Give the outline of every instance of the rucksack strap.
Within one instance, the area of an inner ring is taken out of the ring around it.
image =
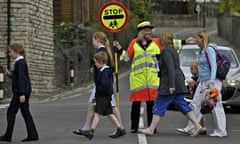
[[[205,55],[210,71],[211,69],[210,61],[208,55],[208,54],[205,50],[204,53],[205,51]],[[219,54],[217,50],[215,49],[216,48],[210,45],[207,47],[212,47],[214,49],[216,53],[216,58],[218,54]],[[221,81],[222,83],[222,80]],[[223,88],[223,85],[222,86]]]
[[[206,51],[204,51],[207,62],[210,70],[211,70],[211,67],[208,55]]]
[[[209,67],[210,71],[211,69],[211,67],[208,55],[206,51],[205,52],[204,50],[205,54]],[[214,49],[215,50],[216,56],[216,58],[218,54],[219,54],[215,47],[211,45],[208,45],[208,47],[210,47]]]

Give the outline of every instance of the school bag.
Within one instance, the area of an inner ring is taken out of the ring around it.
[[[220,79],[221,80],[225,80],[228,72],[229,72],[230,67],[231,63],[229,59],[223,54],[219,52],[216,48],[210,45],[208,45],[208,47],[212,47],[215,50],[216,54],[216,59],[217,67],[216,78]],[[205,50],[205,54],[210,70],[211,68],[210,63],[207,52]]]
[[[201,106],[200,112],[203,114],[206,114],[211,112],[216,105],[217,102],[219,98],[218,99],[219,95],[219,91],[214,87],[210,87],[210,86],[206,89],[205,90],[205,95],[202,103]]]
[[[206,114],[211,113],[213,109],[216,105],[216,101],[215,100],[211,98],[212,99],[206,99],[202,102],[200,110],[201,114]]]

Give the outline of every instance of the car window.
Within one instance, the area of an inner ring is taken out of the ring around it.
[[[182,49],[179,55],[180,59],[180,62],[181,66],[187,67],[185,66],[190,66],[192,62],[197,60],[198,53],[199,53],[198,49]]]
[[[199,53],[199,50],[197,49],[182,49],[180,53],[179,52],[180,62],[181,66],[185,67],[189,67],[190,66],[192,62],[197,60],[197,57]],[[233,52],[234,51],[228,50],[218,50],[219,52],[224,54],[229,59],[231,63],[231,68],[235,68],[238,67],[238,64],[235,56]]]
[[[219,50],[219,52],[224,54],[230,61],[231,63],[231,67],[234,68],[238,67],[238,66],[235,55],[234,55],[232,51],[226,50]]]

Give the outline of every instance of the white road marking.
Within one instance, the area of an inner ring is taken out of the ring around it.
[[[144,128],[144,122],[143,118],[144,108],[142,105],[140,112],[139,129],[140,128]],[[138,136],[139,144],[147,144],[147,142],[146,135],[139,133],[138,132]]]
[[[80,93],[78,94],[77,94],[65,97],[62,97],[62,99],[67,99],[77,97],[82,96],[82,94]]]
[[[0,110],[5,108],[8,107],[9,104],[0,104]]]

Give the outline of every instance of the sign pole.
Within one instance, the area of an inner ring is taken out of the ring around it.
[[[114,56],[115,68],[115,72],[116,86],[116,91],[115,95],[116,97],[116,103],[118,108],[120,108],[120,96],[118,82],[118,73],[119,69],[118,65],[119,67],[118,62],[119,62],[118,55],[117,51],[118,51],[116,47],[113,47],[114,52]],[[113,41],[116,41],[117,39],[117,33],[113,33]]]
[[[113,33],[113,40],[116,41],[117,39],[117,33],[123,30],[126,26],[128,22],[129,18],[128,10],[127,9],[122,3],[118,2],[107,2],[109,3],[105,3],[100,9],[98,15],[99,24],[101,25],[103,29],[109,32]],[[118,109],[120,106],[120,97],[118,85],[118,64],[119,60],[118,59],[118,55],[117,51],[118,51],[116,47],[114,47],[114,56],[115,68],[116,86],[116,92],[115,94],[116,98],[116,102]]]

